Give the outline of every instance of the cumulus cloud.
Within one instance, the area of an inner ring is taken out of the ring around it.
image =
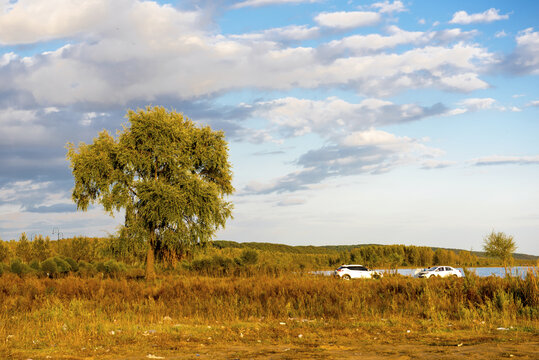
[[[453,161],[435,160],[426,160],[421,163],[421,169],[430,170],[437,169],[441,169],[453,166],[457,163]]]
[[[443,154],[441,150],[426,146],[423,142],[407,137],[400,137],[377,129],[371,129],[355,133],[345,138],[343,143],[328,145],[318,149],[308,151],[299,157],[296,163],[301,169],[266,183],[252,183],[243,188],[243,194],[262,194],[292,192],[306,189],[329,178],[365,174],[380,174],[390,171],[396,167],[411,164]]]
[[[365,129],[372,127],[414,121],[431,116],[443,114],[447,111],[446,107],[439,103],[429,107],[424,107],[414,104],[395,104],[389,101],[371,98],[363,100],[359,103],[350,103],[336,97],[332,97],[320,100],[301,99],[289,97],[257,103],[253,115],[267,119],[277,126],[285,136],[297,136],[313,132],[317,133],[323,136],[338,136],[343,131],[353,131]]]
[[[0,91],[8,92],[17,101],[24,99],[40,106],[57,107],[91,103],[97,106],[122,106],[142,99],[153,102],[161,98],[191,100],[244,88],[287,90],[292,88],[345,87],[355,89],[365,96],[387,96],[406,89],[430,87],[454,91],[469,91],[485,88],[489,85],[479,77],[479,70],[494,61],[493,55],[478,45],[461,42],[446,47],[448,42],[465,40],[474,34],[456,29],[425,33],[404,31],[396,27],[389,27],[387,37],[374,34],[347,38],[316,47],[287,47],[287,42],[303,40],[318,36],[320,30],[316,27],[292,26],[272,29],[252,34],[221,35],[205,28],[203,10],[185,11],[151,2],[124,0],[106,6],[123,7],[114,11],[107,10],[107,17],[98,17],[92,29],[79,28],[67,41],[71,43],[56,50],[24,58],[11,54],[4,54],[0,63]],[[337,20],[341,15],[356,24],[361,19],[378,18],[380,13],[352,12],[348,13],[325,13],[316,18],[328,25],[335,21],[345,26],[351,22]],[[401,44],[417,44],[423,46],[403,52],[388,53],[380,52]],[[39,41],[41,32],[36,30],[34,38],[27,41]],[[72,33],[63,31],[61,35],[67,36]],[[2,16],[13,16],[9,11]],[[62,12],[57,18],[63,19]]]
[[[276,204],[279,206],[294,206],[301,205],[306,203],[306,199],[302,198],[292,197],[285,197]]]
[[[132,0],[109,1],[105,0],[82,1],[74,0],[20,0],[16,2],[9,2],[0,13],[0,44],[28,44],[62,38],[76,37],[94,40],[105,35],[112,36],[122,34],[127,37],[130,33],[133,39],[151,29],[159,33],[166,31],[173,31],[177,33],[187,32],[191,33],[200,27],[202,20],[200,12],[192,11],[179,11],[168,5],[161,6],[155,2]]]
[[[257,7],[272,5],[291,4],[308,3],[312,3],[320,1],[318,0],[248,0],[242,1],[237,3],[232,6],[232,8]]]
[[[304,25],[292,25],[285,27],[268,29],[261,32],[243,34],[230,36],[231,39],[254,41],[268,41],[285,42],[308,40],[320,36],[320,29],[317,27],[311,27]]]
[[[473,37],[478,33],[474,30],[470,31],[463,31],[458,28],[424,32],[420,31],[414,31],[414,32],[403,30],[396,26],[392,25],[386,29],[387,35],[375,34],[347,36],[341,39],[331,41],[323,46],[321,46],[319,50],[324,56],[342,54],[346,52],[358,55],[366,55],[371,54],[402,45],[409,44],[423,46],[430,43],[439,44],[448,44],[452,42],[466,40]]]
[[[359,11],[345,12],[341,12],[321,13],[313,19],[320,25],[325,27],[339,29],[343,30],[373,25],[377,23],[381,20],[380,14],[376,12],[369,12]]]
[[[377,9],[381,13],[387,13],[400,12],[407,11],[407,10],[402,2],[403,1],[396,0],[392,2],[391,2],[387,0],[383,2],[378,2],[371,5],[371,7]]]
[[[500,111],[505,111],[509,110],[515,112],[521,111],[521,109],[515,106],[507,107],[498,104],[496,100],[492,98],[469,98],[458,102],[458,107],[447,112],[448,115],[457,115],[469,112],[474,112],[484,110],[494,109]]]
[[[7,183],[0,187],[0,206],[8,204],[15,206],[19,211],[40,212],[59,212],[72,211],[76,210],[72,202],[68,191],[59,187],[57,183],[49,181],[24,180]]]
[[[472,160],[471,164],[477,166],[503,165],[539,165],[539,155],[531,156],[510,156],[494,155],[492,156],[484,157]]]
[[[32,64],[28,65],[21,59],[12,60],[0,69],[0,88],[28,95],[35,103],[58,107],[78,103],[111,104],[122,106],[138,99],[153,101],[161,97],[177,98],[186,100],[247,87],[265,89],[286,90],[296,87],[311,89],[323,86],[346,86],[366,95],[379,95],[386,96],[407,89],[431,87],[455,91],[469,91],[487,88],[488,84],[479,78],[478,69],[493,62],[492,54],[476,45],[460,43],[448,47],[440,46],[428,46],[393,54],[352,55],[340,54],[333,59],[322,56],[316,49],[307,47],[281,48],[272,43],[247,43],[217,36],[213,38],[188,38],[176,39],[178,45],[168,46],[165,38],[156,38],[153,42],[134,46],[132,55],[123,53],[116,59],[109,39],[94,43],[82,43],[64,48],[53,54],[41,55],[33,58]],[[159,48],[155,54],[148,46]]]
[[[463,106],[469,111],[476,111],[480,110],[489,109],[493,107],[493,106],[496,102],[496,100],[492,98],[469,98],[460,102],[459,104]]]
[[[528,28],[518,33],[516,37],[516,47],[512,54],[508,55],[504,62],[501,64],[507,71],[521,75],[526,74],[539,74],[539,33],[532,28]]]
[[[500,9],[491,8],[481,13],[469,14],[465,11],[459,11],[454,14],[452,19],[449,23],[460,24],[483,23],[487,23],[499,20],[502,20],[510,18],[508,14],[503,15],[499,13]]]

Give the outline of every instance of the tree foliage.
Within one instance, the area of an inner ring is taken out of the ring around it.
[[[21,259],[27,262],[32,258],[32,247],[30,242],[27,237],[26,233],[23,232],[19,238],[15,251],[15,255]]]
[[[91,203],[98,202],[111,214],[116,210],[125,209],[125,225],[134,241],[142,241],[147,244],[147,277],[154,277],[154,252],[158,249],[179,249],[182,245],[209,241],[218,229],[224,227],[227,218],[231,217],[232,204],[224,200],[225,196],[233,193],[231,167],[228,160],[228,147],[222,131],[214,131],[209,127],[198,127],[189,119],[174,111],[168,111],[161,107],[148,107],[144,110],[128,111],[129,124],[115,138],[103,130],[91,144],[80,143],[77,148],[69,142],[67,157],[70,161],[75,181],[72,197],[79,209],[86,210]]]
[[[502,232],[495,232],[494,230],[489,234],[484,239],[483,249],[489,257],[494,257],[500,259],[503,263],[505,267],[512,263],[513,258],[512,257],[513,252],[517,249],[513,236],[507,235]]]

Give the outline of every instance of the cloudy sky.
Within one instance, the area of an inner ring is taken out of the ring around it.
[[[97,206],[84,213],[77,212],[70,198],[73,181],[66,158],[66,142],[90,142],[102,128],[114,133],[125,121],[125,111],[152,104],[176,109],[196,121],[226,131],[234,173],[234,219],[217,235],[219,239],[317,245],[366,243],[423,245],[480,250],[483,237],[493,229],[514,235],[519,251],[539,255],[539,13],[539,2],[398,0],[364,1],[296,0],[192,1],[82,0],[0,0],[0,239],[17,239],[21,233],[52,235],[53,227],[66,236],[102,236],[115,231],[123,216],[110,217]]]

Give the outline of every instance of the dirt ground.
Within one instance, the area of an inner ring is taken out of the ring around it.
[[[513,358],[518,359],[539,359],[539,334],[531,333],[514,339],[509,335],[483,337],[483,336],[455,339],[432,339],[424,338],[392,343],[384,342],[353,341],[343,345],[332,344],[329,339],[322,344],[312,343],[307,344],[233,343],[228,344],[224,342],[206,343],[184,342],[173,344],[148,344],[142,348],[136,345],[132,347],[125,345],[108,349],[101,349],[93,353],[68,354],[64,352],[43,354],[15,353],[7,355],[4,359],[71,359],[75,360],[90,359],[101,359],[105,360],[118,359],[132,360],[155,359],[181,360],[188,359],[206,360],[231,359],[360,359],[364,360],[395,359],[484,359],[488,360]]]

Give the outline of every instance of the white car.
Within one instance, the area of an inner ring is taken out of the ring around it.
[[[461,272],[460,271],[449,266],[435,266],[430,268],[421,271],[415,275],[415,277],[422,278],[429,278],[434,276],[439,277],[447,277],[452,276],[457,277],[461,277],[463,276]]]
[[[376,271],[368,269],[366,266],[360,265],[350,264],[352,265],[342,265],[334,271],[334,276],[345,280],[349,280],[355,278],[378,278],[382,277],[382,274]]]

